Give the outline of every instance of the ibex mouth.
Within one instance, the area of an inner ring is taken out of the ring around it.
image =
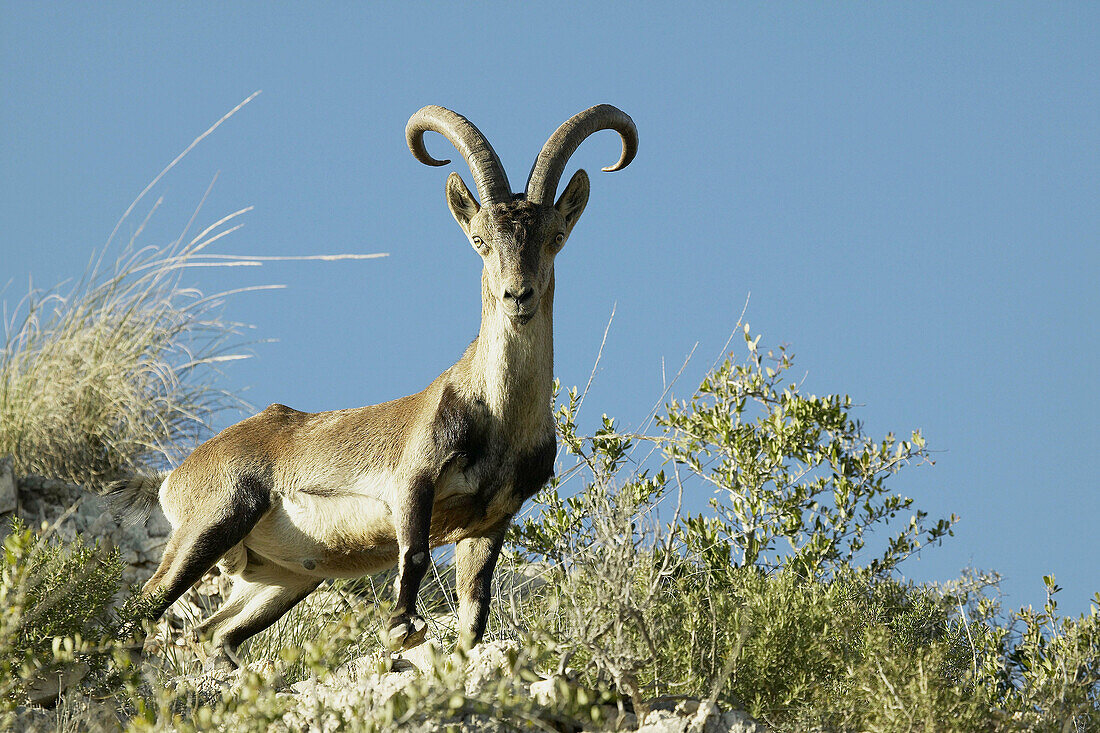
[[[538,311],[538,305],[533,299],[530,299],[522,305],[517,304],[513,301],[503,301],[503,312],[516,327],[525,325],[532,320]]]

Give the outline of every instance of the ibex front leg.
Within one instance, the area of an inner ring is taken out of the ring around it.
[[[459,599],[459,618],[460,644],[468,648],[478,643],[484,634],[489,613],[492,575],[502,547],[507,525],[490,536],[466,538],[458,542],[456,550],[457,578],[457,587]]]
[[[413,481],[404,505],[397,506],[394,516],[399,555],[396,585],[396,605],[389,624],[389,640],[391,647],[405,649],[411,648],[423,642],[427,629],[426,621],[416,612],[416,600],[419,588],[430,561],[429,546],[429,535],[435,490],[433,482],[426,478],[418,478]]]

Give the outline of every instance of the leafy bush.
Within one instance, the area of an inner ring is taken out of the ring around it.
[[[110,606],[119,591],[123,567],[117,550],[106,550],[79,540],[66,544],[47,533],[36,533],[15,519],[10,533],[4,538],[0,595],[0,696],[7,707],[24,698],[47,699],[56,694],[58,677],[68,686],[83,681],[86,685],[117,684],[107,679],[118,671],[112,668],[121,650],[117,639],[122,623]]]
[[[1086,730],[1100,722],[1100,607],[1077,619],[1057,618],[1053,579],[1049,579],[1051,599],[1043,610],[1004,613],[991,595],[997,578],[971,575],[948,587],[918,586],[900,579],[896,569],[909,555],[951,533],[949,519],[927,527],[911,499],[891,493],[885,480],[902,466],[928,458],[922,441],[870,440],[851,416],[847,397],[804,398],[781,378],[791,361],[781,349],[775,363],[757,351],[759,341],[746,331],[747,361],[719,364],[689,401],[671,403],[657,421],[657,436],[625,434],[606,416],[593,436],[580,436],[575,422],[582,398],[571,390],[557,411],[564,452],[577,459],[540,496],[531,515],[514,527],[498,578],[542,576],[518,595],[494,606],[491,635],[518,641],[516,659],[489,694],[465,693],[462,667],[437,656],[435,669],[380,704],[361,699],[339,708],[320,703],[310,719],[357,730],[386,730],[480,714],[501,728],[602,726],[613,717],[644,712],[647,700],[664,695],[687,695],[741,708],[778,730]],[[253,659],[280,657],[297,678],[323,674],[347,661],[349,648],[369,653],[381,619],[367,608],[379,599],[372,586],[343,586],[358,602],[321,625],[286,623],[248,650]],[[248,674],[240,687],[211,703],[189,702],[186,716],[172,713],[180,700],[163,694],[134,721],[135,726],[261,729],[288,710],[260,676]],[[701,485],[717,489],[719,497],[706,517],[681,515],[683,493]],[[533,703],[515,681],[551,677],[558,697],[551,712]],[[860,562],[869,534],[905,512],[913,514],[869,562]],[[640,446],[659,449],[666,459],[657,471],[636,458]],[[569,481],[580,481],[579,491],[565,494]],[[440,592],[447,593],[444,567]]]
[[[923,438],[872,440],[851,416],[848,396],[804,397],[784,377],[792,362],[786,351],[764,352],[746,327],[747,358],[740,364],[729,358],[710,372],[690,400],[671,402],[656,420],[662,431],[656,436],[622,434],[608,417],[590,438],[578,435],[575,416],[582,400],[573,389],[557,410],[563,448],[578,460],[537,497],[536,511],[513,529],[510,563],[537,563],[549,580],[512,622],[577,667],[582,683],[639,701],[662,694],[687,694],[741,707],[780,730],[962,730],[1082,729],[1099,721],[1100,608],[1077,620],[1057,619],[1053,599],[1041,614],[1026,610],[1005,615],[984,592],[995,587],[995,578],[943,588],[917,586],[897,579],[897,566],[921,548],[949,536],[954,517],[930,525],[911,499],[890,492],[886,479],[906,464],[928,460]],[[710,515],[681,516],[682,493],[702,485],[717,494]],[[913,512],[870,562],[861,561],[870,535],[903,513]],[[656,474],[634,458],[640,445],[656,446],[666,458]],[[568,497],[562,487],[579,478],[583,487]],[[660,508],[674,513],[663,525],[655,519]]]
[[[686,518],[692,537],[702,541],[697,550],[724,564],[770,568],[787,567],[802,575],[813,578],[852,566],[866,546],[866,534],[912,508],[913,500],[890,492],[885,481],[907,464],[929,460],[923,437],[915,430],[910,441],[899,441],[890,433],[880,440],[869,438],[850,414],[853,402],[848,395],[804,396],[786,374],[794,362],[784,347],[763,352],[745,324],[744,338],[749,355],[739,365],[728,359],[706,376],[690,400],[672,402],[656,422],[664,429],[662,447],[670,460],[707,484],[718,495],[710,501],[715,515]],[[872,574],[885,574],[922,547],[950,535],[955,516],[925,527],[926,513],[915,509],[904,529],[887,540],[885,550],[868,565]]]
[[[1029,607],[1005,613],[995,599],[971,592],[960,594],[959,602],[969,604],[974,620],[969,626],[974,647],[974,677],[981,682],[982,690],[997,711],[1028,728],[1039,730],[1100,730],[1100,592],[1094,595],[1089,613],[1074,618],[1058,616],[1056,595],[1060,590],[1053,576],[1044,576],[1048,597],[1041,612]]]

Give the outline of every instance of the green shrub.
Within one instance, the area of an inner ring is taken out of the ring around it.
[[[117,550],[109,550],[79,540],[66,544],[48,532],[36,533],[15,519],[10,533],[4,538],[0,592],[0,692],[6,706],[29,696],[40,697],[58,677],[64,678],[63,688],[79,682],[87,686],[119,683],[115,662],[121,660],[122,649],[117,640],[122,624],[119,616],[110,607],[119,591],[123,567]]]
[[[1006,614],[981,591],[995,588],[995,579],[971,579],[945,589],[900,581],[896,568],[909,556],[949,535],[954,517],[928,525],[912,499],[890,492],[887,479],[907,464],[929,459],[923,440],[871,439],[851,416],[848,396],[804,397],[783,376],[792,364],[785,350],[762,352],[746,327],[747,358],[739,365],[730,358],[711,371],[690,400],[672,402],[655,420],[662,430],[655,436],[622,434],[608,417],[590,438],[578,435],[575,416],[583,399],[573,389],[557,410],[564,451],[578,459],[540,494],[534,512],[512,530],[506,562],[540,567],[548,582],[506,620],[579,670],[582,684],[639,701],[650,695],[688,694],[742,707],[779,730],[1085,730],[1099,719],[1100,609],[1078,619],[1057,619],[1053,598],[1041,614],[1027,610]],[[717,494],[709,514],[681,517],[683,493],[701,487]],[[657,446],[666,460],[656,473],[634,457],[640,445]],[[911,513],[900,529],[885,539],[871,536],[905,513]],[[675,512],[663,525],[655,519],[661,508]],[[869,562],[862,560],[869,545],[880,548]],[[570,496],[563,489],[571,480],[582,483]]]
[[[975,678],[986,698],[1000,717],[1014,721],[1022,728],[1038,730],[1100,730],[1100,593],[1095,594],[1089,612],[1075,618],[1058,616],[1056,595],[1060,590],[1052,576],[1044,576],[1048,597],[1041,612],[1030,607],[1004,613],[996,600],[987,597],[969,598],[974,621],[969,624],[974,645]]]
[[[716,561],[771,568],[788,567],[809,578],[829,574],[859,561],[869,533],[912,508],[913,499],[890,492],[885,482],[907,464],[929,460],[921,432],[914,431],[909,441],[899,441],[890,433],[879,441],[864,434],[861,424],[851,417],[852,400],[848,395],[804,396],[786,373],[794,364],[785,347],[763,352],[745,324],[744,337],[748,353],[741,364],[729,358],[707,375],[689,400],[671,402],[656,422],[664,429],[661,446],[669,459],[713,490],[712,515],[685,519],[701,546],[693,548],[704,556],[717,552]],[[884,574],[924,546],[950,535],[955,516],[926,527],[926,512],[914,509],[903,529],[884,541],[885,549],[867,565],[871,573]]]

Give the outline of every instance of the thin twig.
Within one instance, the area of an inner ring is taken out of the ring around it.
[[[600,363],[603,351],[614,316],[617,306],[617,302],[613,304],[612,310],[605,328],[597,355],[585,387],[579,399],[575,410],[573,416],[575,422],[590,388],[592,384]]]

